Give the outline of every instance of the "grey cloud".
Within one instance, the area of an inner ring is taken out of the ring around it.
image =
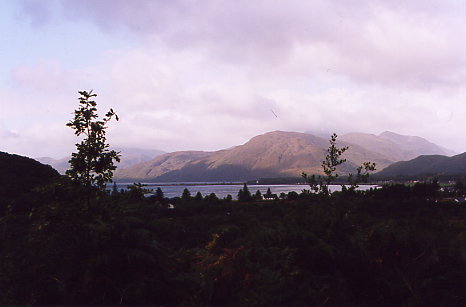
[[[440,101],[450,100],[449,109],[465,100],[450,88],[464,85],[465,65],[464,21],[446,17],[454,6],[438,1],[366,1],[360,0],[338,1],[228,1],[82,0],[78,1],[62,0],[62,8],[69,21],[92,21],[108,34],[122,31],[140,40],[140,47],[120,52],[101,67],[96,67],[100,77],[108,82],[107,92],[97,90],[102,108],[114,107],[122,118],[115,128],[115,138],[122,146],[128,141],[166,150],[185,149],[218,149],[242,143],[254,135],[272,130],[309,130],[334,132],[359,131],[377,133],[387,130],[424,136],[436,135],[439,141],[448,134],[441,119],[435,117],[435,110],[442,108]],[[25,84],[40,84],[40,69],[16,75]],[[49,1],[41,1],[39,5],[50,6]],[[426,97],[418,96],[418,92],[428,92]],[[62,101],[75,102],[75,96]],[[439,86],[444,89],[434,88],[430,94],[430,87]],[[279,118],[270,112],[271,107]],[[99,83],[98,78],[89,83]],[[67,106],[71,112],[74,105]]]
[[[199,99],[197,103],[202,106],[202,110],[208,110],[217,116],[221,115],[225,117],[229,117],[243,119],[253,119],[260,120],[266,118],[276,118],[270,110],[275,109],[277,106],[276,102],[272,99],[257,95],[252,94],[246,95],[240,99],[236,96],[231,97],[222,93],[217,90],[211,90],[207,92],[203,92],[199,94]],[[235,92],[235,89],[231,89],[232,92]]]
[[[456,8],[454,2],[428,1],[373,1],[363,0],[341,1],[303,1],[297,0],[285,1],[196,1],[180,0],[176,1],[122,0],[84,0],[78,1],[62,0],[63,8],[70,18],[90,19],[105,31],[128,30],[136,36],[161,39],[172,48],[198,50],[207,57],[233,65],[244,65],[252,70],[256,67],[267,67],[267,73],[273,73],[274,68],[285,66],[294,56],[295,48],[304,45],[322,45],[333,55],[334,60],[326,64],[334,73],[359,82],[407,86],[457,84],[464,82],[465,46],[459,38],[464,36],[464,23],[456,24],[444,16]],[[311,60],[318,62],[322,59],[318,57]]]

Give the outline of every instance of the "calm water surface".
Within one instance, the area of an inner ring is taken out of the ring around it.
[[[164,196],[169,198],[181,196],[184,189],[187,188],[193,197],[199,191],[204,197],[214,192],[218,198],[224,198],[228,195],[232,195],[233,199],[237,199],[238,191],[243,188],[243,184],[221,184],[213,183],[215,184],[199,183],[143,183],[145,188],[154,192],[159,187],[163,190]],[[304,184],[298,185],[254,185],[250,184],[248,188],[251,194],[255,194],[258,189],[262,194],[266,193],[268,188],[270,188],[273,194],[287,193],[293,191],[300,193],[305,189],[309,189],[309,186]],[[126,189],[126,187],[133,183],[117,183],[117,189]],[[330,191],[337,191],[341,190],[341,185],[330,185]],[[365,185],[358,188],[361,190],[366,190],[377,187],[374,185]]]

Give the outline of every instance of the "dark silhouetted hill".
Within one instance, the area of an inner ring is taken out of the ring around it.
[[[408,161],[402,161],[394,163],[375,175],[378,177],[397,177],[402,176],[406,177],[423,176],[466,176],[466,153],[461,154],[450,157],[439,155],[424,155]]]
[[[60,176],[58,172],[49,165],[45,165],[33,159],[26,157],[13,154],[9,154],[4,152],[0,152],[0,199],[5,198],[12,197],[28,191],[32,189],[38,185],[48,183]]]

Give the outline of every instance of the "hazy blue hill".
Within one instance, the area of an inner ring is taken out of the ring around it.
[[[429,175],[435,174],[442,170],[441,164],[450,159],[449,157],[440,155],[423,155],[408,161],[403,161],[397,162],[389,166],[375,175],[380,176],[387,177],[402,176]]]
[[[388,177],[405,176],[409,177],[426,175],[431,176],[435,175],[438,176],[466,176],[466,153],[461,154],[450,157],[439,155],[424,155],[408,161],[397,162],[389,166],[380,172],[375,175],[382,177]]]
[[[113,149],[121,153],[121,161],[117,165],[118,168],[126,168],[139,163],[148,161],[152,159],[165,153],[164,151],[156,149],[146,149],[130,147],[117,147]]]
[[[452,157],[450,157],[441,163],[437,164],[436,167],[437,173],[442,174],[466,174],[466,153],[461,153],[463,154],[456,155]]]
[[[433,143],[421,137],[417,136],[410,136],[402,135],[389,131],[385,131],[379,135],[380,138],[389,140],[403,147],[404,149],[416,154],[417,155],[441,155],[452,156],[458,153]]]
[[[423,153],[416,154],[408,151],[392,141],[387,139],[385,139],[373,134],[363,133],[358,133],[348,133],[340,136],[339,139],[343,141],[347,142],[351,144],[356,144],[365,148],[383,155],[395,162],[395,161],[408,160],[417,156]]]
[[[61,174],[65,174],[66,169],[69,169],[69,165],[68,161],[69,161],[71,157],[67,157],[59,159],[55,159],[50,157],[39,157],[34,159],[44,164],[49,165],[59,172]]]
[[[421,137],[401,135],[390,131],[386,131],[378,135],[363,133],[348,133],[339,137],[340,140],[359,145],[367,149],[385,156],[393,161],[406,161],[417,157],[421,155],[445,155],[450,156],[455,154],[453,151],[446,149],[427,140]]]
[[[119,169],[124,169],[132,166],[136,164],[148,161],[152,159],[165,153],[165,152],[160,150],[154,149],[146,149],[126,147],[117,147],[113,150],[119,151],[121,155],[121,162],[116,164]],[[47,164],[51,166],[55,169],[61,174],[65,174],[65,171],[69,169],[69,165],[68,161],[70,160],[71,156],[58,159],[47,157],[40,157],[35,159],[43,164]]]
[[[4,152],[0,152],[0,198],[9,197],[22,193],[31,189],[40,184],[46,183],[60,176],[58,172],[49,165],[45,165],[33,159],[26,157],[13,154],[9,154]]]

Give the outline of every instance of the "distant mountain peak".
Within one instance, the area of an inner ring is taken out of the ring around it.
[[[379,136],[388,136],[393,135],[400,136],[404,136],[406,135],[401,135],[401,134],[390,131],[386,130],[388,131],[385,131],[379,134]]]
[[[450,155],[456,154],[452,151],[435,144],[419,136],[411,136],[399,134],[391,131],[384,131],[378,135],[363,133],[349,133],[341,136],[340,139],[350,143],[357,144],[368,149],[384,155],[395,161],[409,160],[421,155],[435,155],[435,154],[452,156]]]
[[[443,147],[431,142],[424,138],[416,136],[403,135],[389,131],[385,131],[378,136],[380,137],[389,140],[397,144],[403,146],[407,150],[412,152],[418,155],[437,155],[435,154],[451,156],[456,154],[456,152]]]
[[[121,161],[115,165],[119,168],[126,168],[133,165],[146,161],[150,160],[159,155],[160,155],[166,152],[160,150],[154,149],[143,149],[132,147],[116,147],[114,148],[110,148],[115,150],[120,153],[121,157]],[[51,166],[57,170],[60,174],[64,174],[67,169],[69,169],[69,161],[71,157],[65,157],[60,159],[56,159],[48,157],[40,157],[35,159],[42,163],[47,164]]]
[[[398,142],[415,141],[423,141],[433,144],[424,138],[418,136],[404,135],[389,131],[385,131],[380,134],[379,133],[379,137],[386,138],[390,139],[390,140]]]
[[[328,139],[305,133],[276,130],[255,136],[244,144],[231,148],[208,153],[201,152],[196,155],[192,152],[183,156],[178,152],[166,154],[150,161],[121,171],[117,170],[116,175],[120,180],[139,179],[144,179],[160,181],[228,181],[256,179],[262,177],[299,177],[303,171],[311,174],[322,173],[321,164],[329,144]],[[374,161],[382,168],[394,162],[379,154],[369,151],[358,145],[351,145],[351,149],[344,154],[348,162],[341,166],[337,171],[343,174],[354,171],[356,167],[365,161]]]

